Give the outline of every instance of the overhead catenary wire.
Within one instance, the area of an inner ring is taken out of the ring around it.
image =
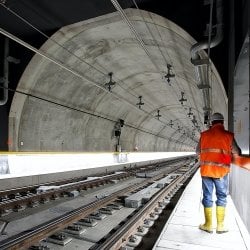
[[[32,24],[27,20],[11,9],[4,4],[2,3],[0,3],[0,5],[6,9],[15,16],[21,20],[26,24],[31,27],[39,33],[45,37],[49,40],[53,42],[66,51],[71,55],[72,55],[78,59],[80,61],[84,63],[90,67],[95,69],[96,71],[105,76],[110,72],[101,65],[99,65],[101,68],[105,70],[105,72],[102,71],[96,67],[92,64],[89,63],[85,60],[84,60],[76,54],[69,50],[68,48],[61,44],[51,37],[50,37],[45,33],[40,30],[35,26]],[[120,87],[131,94],[132,95],[137,98],[138,95],[136,95],[130,92],[124,88],[118,83],[119,87]],[[119,79],[118,80],[117,78],[118,82],[123,82]]]
[[[131,30],[135,37],[138,41],[141,47],[142,47],[146,54],[148,56],[152,63],[159,72],[161,72],[161,70],[157,64],[152,57],[147,48],[145,45],[144,41],[142,40],[140,36],[136,30],[134,26],[129,19],[124,11],[119,4],[117,0],[111,0],[111,1],[114,6],[118,11]],[[138,10],[141,12],[137,5],[135,1],[133,0],[133,2]],[[149,31],[153,39],[155,40],[153,35],[150,29],[148,28]],[[141,16],[145,23],[146,23],[143,16],[141,15]],[[159,47],[158,43],[155,41],[158,47]],[[163,56],[165,60],[166,63],[166,60],[164,56]]]
[[[157,40],[153,34],[150,28],[149,29],[148,21],[145,20],[144,16],[141,12],[141,11],[138,7],[135,0],[132,0],[137,9],[139,10],[140,14],[140,15],[148,30],[151,36],[155,42],[161,54],[164,59],[166,66],[166,68],[168,64],[165,56],[161,49],[159,44],[158,44]],[[163,44],[163,40],[159,31],[158,27],[155,23],[153,19],[151,14],[149,12],[150,19],[151,17],[152,22],[156,28],[158,32],[160,38]],[[177,99],[180,97],[178,95],[173,86],[173,90]],[[167,54],[170,59],[172,65],[172,61],[170,56],[165,47],[165,50]],[[178,86],[179,90],[180,92],[181,90],[178,83],[177,88]],[[183,126],[188,130],[189,130],[185,125]],[[175,81],[177,82],[176,78],[175,77]],[[202,125],[201,119],[200,122]],[[192,107],[191,105],[190,103],[190,107]],[[190,102],[189,99],[188,101]],[[196,108],[197,110],[197,107]],[[200,119],[200,116],[199,117]],[[194,128],[195,130],[195,127]]]
[[[179,96],[175,89],[175,85],[178,89],[179,93],[180,93],[185,90],[183,89],[182,88],[181,90],[180,85],[177,79],[176,79],[177,77],[181,78],[175,71],[175,76],[174,80],[175,80],[177,84],[171,85],[172,88],[177,98],[179,97]],[[163,40],[160,32],[158,28],[158,27],[153,20],[152,16],[150,15],[151,18],[153,23],[154,24],[156,28],[160,38],[163,44]],[[173,61],[165,46],[164,47],[167,54],[170,59],[171,64],[174,69]],[[188,106],[193,108],[192,104],[191,103],[189,98],[187,101],[189,104]],[[185,78],[182,79],[186,80]],[[198,109],[197,106],[196,109]],[[160,50],[160,45],[159,48]],[[195,107],[195,102],[194,105]]]
[[[7,88],[3,86],[0,86],[1,89],[6,89],[9,91],[30,97],[36,99],[61,107],[74,111],[75,111],[89,115],[94,117],[99,118],[112,122],[117,122],[117,120],[113,119],[100,115],[92,113],[88,111],[73,107],[47,99],[33,94],[24,92],[25,91],[17,90],[17,89],[15,90],[11,88]],[[160,136],[149,131],[139,128],[127,123],[123,123],[128,127],[137,130],[141,132],[149,134],[159,138],[170,140],[171,138],[162,136]],[[179,141],[175,140],[172,139],[173,141],[177,142]],[[188,145],[187,143],[186,145]]]
[[[138,41],[141,46],[142,47],[149,58],[158,71],[161,72],[160,68],[158,66],[154,61],[151,56],[148,50],[140,36],[137,32],[133,25],[129,19],[124,11],[119,4],[117,0],[110,0],[114,6],[118,11],[127,25],[128,25],[135,37]]]
[[[140,45],[143,49],[149,58],[151,58],[151,60],[156,69],[159,70],[159,68],[158,66],[151,57],[151,56],[148,50],[140,36],[134,27],[124,11],[119,4],[117,0],[110,0],[114,6],[120,14],[127,25],[128,25],[135,37],[138,41]]]
[[[150,34],[157,45],[158,48],[161,54],[164,59],[166,66],[166,68],[168,63],[165,56],[161,49],[159,44],[158,44],[157,40],[153,34],[153,33],[150,28],[147,21],[145,19],[141,12],[141,11],[138,7],[135,0],[132,0],[137,9],[140,11],[140,14]],[[156,28],[157,31],[162,42],[163,44],[163,40],[160,31],[159,32],[158,26],[154,21],[152,16],[149,12],[150,19],[151,17],[152,22]],[[172,67],[174,67],[172,61],[172,59],[170,55],[166,49],[166,47],[164,47],[165,49],[165,51],[170,59]],[[178,100],[178,95],[173,86],[173,90]],[[177,84],[177,86],[179,89],[180,92],[181,90],[178,84]],[[178,83],[178,81],[177,81],[175,77],[175,81]],[[192,107],[191,105],[190,103],[190,107]],[[189,99],[188,101],[190,102]],[[197,107],[196,108],[197,110]]]
[[[107,88],[104,88],[97,83],[96,83],[91,79],[85,76],[83,76],[77,72],[71,69],[69,71],[69,68],[61,63],[60,62],[56,62],[56,60],[47,55],[45,57],[51,61],[55,63],[59,66],[65,69],[79,77],[84,79],[91,83],[93,83],[95,86],[100,88],[108,93],[112,94],[105,89]],[[38,29],[23,18],[18,15],[18,17],[33,28],[38,31],[46,37],[49,38],[45,33],[39,31],[39,29]],[[135,105],[129,102],[120,96],[117,97],[117,94],[114,94],[115,97],[121,100],[125,101],[131,105],[135,108]],[[97,68],[90,64],[85,61],[84,61],[85,63],[96,70],[100,73],[105,74],[105,73],[101,71]],[[72,54],[69,50],[55,41],[57,45],[58,45],[62,47]],[[155,118],[154,116],[144,110],[142,111],[146,113],[147,113],[148,116],[153,116],[151,117]],[[36,53],[41,55],[41,53],[38,53],[38,50],[31,49],[33,51]],[[160,122],[168,126],[168,124],[166,124],[161,121]],[[11,13],[15,14],[15,12],[11,11]],[[77,57],[77,55],[73,54],[74,55]],[[171,127],[171,128],[175,130],[175,129]],[[9,8],[6,9],[10,10]],[[29,49],[31,48],[28,46]],[[6,6],[4,5],[3,5],[4,7]],[[79,56],[78,59],[80,59]],[[147,49],[146,46],[145,48]],[[24,45],[23,43],[22,45]],[[26,45],[25,47],[27,47]],[[43,54],[42,56],[44,56]],[[82,62],[82,59],[81,60]]]
[[[153,20],[152,16],[151,18],[154,24],[155,25],[161,40],[163,43],[163,40],[160,32],[158,27]],[[165,48],[166,54],[167,52],[169,59],[170,57],[170,59],[172,65],[172,61],[171,57],[166,49]],[[194,105],[196,110],[198,110],[198,108],[195,102],[193,102]],[[180,77],[182,76],[177,76],[179,75],[175,73],[176,76],[175,79],[177,82],[176,77],[182,78]],[[199,121],[202,123],[200,116],[200,113],[199,116]],[[189,107],[190,107],[194,108],[190,103]],[[190,101],[188,98],[188,102],[190,102]],[[178,83],[177,86],[179,86]],[[195,98],[192,99],[195,100]],[[180,87],[179,90],[180,92]]]
[[[148,24],[148,21],[145,20],[144,16],[141,12],[141,11],[138,6],[135,0],[132,0],[133,3],[138,10],[143,21],[146,27],[157,46],[165,62],[166,66],[166,68],[168,63],[165,56],[161,49],[159,44],[158,43],[156,38],[155,37]],[[152,22],[156,28],[158,32],[160,38],[163,44],[163,40],[159,31],[158,27],[155,23],[150,13],[149,12],[150,19],[151,17]],[[165,50],[169,58],[170,58],[171,64],[173,64],[172,61],[172,60],[168,52],[165,47]],[[173,90],[176,97],[178,99],[179,97],[173,86]],[[180,92],[181,90],[178,83],[177,86],[179,89]],[[179,82],[175,79],[175,80],[177,83]],[[191,105],[190,103],[190,107],[192,107]],[[188,101],[190,102],[189,99]],[[196,108],[197,110],[197,107]],[[200,119],[200,116],[199,117]],[[201,123],[202,125],[202,122]]]
[[[211,39],[212,31],[213,15],[213,0],[210,0],[210,11],[209,22],[209,26],[208,43],[208,54],[207,52],[208,57],[207,72],[207,83],[209,86],[212,93],[212,84],[211,86],[210,81],[211,83],[209,74],[210,70],[210,53]],[[212,110],[212,96],[210,95],[209,94],[210,98],[210,107]],[[209,89],[208,90],[209,92]]]
[[[133,107],[133,108],[137,108],[134,104],[128,101],[120,96],[116,93],[111,92],[104,87],[93,81],[93,80],[86,76],[84,76],[75,70],[72,69],[66,66],[62,63],[48,55],[40,50],[39,50],[25,42],[1,28],[0,29],[0,33],[6,36],[20,44],[34,52],[39,55],[54,63],[61,68],[69,72],[83,80],[87,81],[88,83],[93,85],[101,89],[108,94],[113,96],[118,99],[122,100]],[[147,112],[143,110],[146,114]]]
[[[100,73],[104,75],[108,75],[106,73],[100,70],[91,64],[90,64],[72,52],[64,46],[59,43],[50,37],[45,34],[45,33],[41,31],[24,18],[19,15],[8,7],[1,3],[0,4],[14,15],[20,19],[28,25],[44,36],[48,39],[52,41],[65,50],[69,53],[77,58],[77,59],[98,71]],[[120,87],[127,92],[133,96],[137,98],[139,96],[130,92],[121,85],[119,83],[119,87]],[[139,109],[142,111],[153,118],[156,118],[148,112],[142,109]],[[160,122],[167,126],[169,125],[161,121],[158,122]],[[136,107],[134,104],[130,103],[134,108]],[[91,82],[93,80],[89,78],[88,80]],[[118,99],[124,100],[126,99],[121,99],[119,95]],[[104,69],[108,72],[103,66],[100,66]],[[96,86],[99,87],[97,86],[101,87],[98,83]],[[104,90],[106,90],[106,88],[101,88]],[[175,129],[171,127],[171,129],[175,130]],[[120,82],[122,81],[118,79]],[[145,48],[147,49],[146,46]]]
[[[123,19],[127,24],[131,30],[135,37],[138,41],[141,47],[142,47],[146,54],[149,58],[155,67],[160,73],[161,71],[161,70],[150,54],[146,46],[145,45],[144,41],[143,41],[138,33],[129,19],[124,11],[119,4],[117,0],[111,0],[112,3],[117,10],[121,15]],[[137,8],[138,10],[137,4],[133,1],[135,5]],[[151,31],[149,30],[151,34],[152,35]]]
[[[95,65],[90,64],[86,61],[85,61],[77,55],[72,53],[68,48],[59,43],[54,39],[53,39],[39,29],[24,18],[10,8],[8,7],[4,4],[0,2],[0,5],[3,7],[15,16],[21,20],[26,24],[31,27],[46,38],[52,41],[60,47],[67,51],[68,52],[72,55],[76,56],[75,57],[89,66],[93,68],[100,73],[104,75],[106,75],[106,73],[101,71],[101,70],[94,66]]]

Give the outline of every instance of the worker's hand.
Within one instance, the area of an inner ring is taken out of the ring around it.
[[[234,154],[232,159],[232,163],[238,166],[246,169],[250,171],[250,156],[248,155],[241,155],[241,156]]]

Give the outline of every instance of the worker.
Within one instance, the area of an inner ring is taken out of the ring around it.
[[[230,171],[230,165],[232,162],[232,158],[240,155],[241,151],[234,138],[234,134],[224,129],[224,116],[220,113],[214,113],[211,117],[212,126],[207,130],[201,133],[200,139],[195,152],[199,155],[200,163],[200,170],[202,181],[202,188],[203,194],[202,203],[204,207],[205,223],[199,226],[200,229],[209,233],[213,233],[212,222],[212,215],[213,201],[212,197],[214,186],[216,193],[216,210],[217,224],[216,233],[224,233],[228,231],[224,226],[225,209],[227,202],[228,180],[228,175]]]

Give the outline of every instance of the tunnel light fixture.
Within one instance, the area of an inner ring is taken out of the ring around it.
[[[175,74],[173,74],[172,69],[172,65],[168,64],[167,65],[167,74],[165,75],[165,79],[166,78],[168,83],[170,84],[168,85],[172,85],[170,83],[170,78],[176,77],[175,76]]]
[[[139,101],[136,105],[140,106],[139,107],[140,110],[142,108],[140,107],[144,105],[144,103],[142,101],[142,96],[137,97],[139,98]]]
[[[112,80],[113,74],[111,71],[108,75],[109,75],[110,79],[108,83],[105,83],[105,86],[110,92],[112,87],[113,86],[117,83]]]
[[[120,131],[121,133],[121,130],[124,125],[124,120],[123,119],[119,119],[115,124],[114,127],[114,131]],[[119,134],[118,132],[116,133],[120,135],[120,133]]]
[[[210,107],[205,106],[204,108],[203,106],[204,114],[204,124],[208,126],[209,126],[210,122],[210,115],[212,111]]]
[[[117,141],[117,143],[115,147],[116,147],[116,151],[119,152],[121,151],[120,139],[122,130],[122,128],[124,125],[124,120],[122,119],[120,119],[115,123],[114,128],[114,136],[116,137]]]
[[[161,118],[160,111],[161,110],[157,110],[157,114],[156,117],[159,121],[160,116]]]
[[[181,93],[181,99],[178,101],[182,104],[181,105],[183,105],[183,103],[187,101],[187,100],[188,99],[184,98],[184,94],[186,93],[182,92]]]

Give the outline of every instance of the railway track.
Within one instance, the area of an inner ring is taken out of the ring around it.
[[[18,193],[11,193],[14,198],[3,201],[0,202],[0,215],[8,214],[10,212],[16,211],[19,209],[24,209],[27,207],[32,207],[37,204],[40,203],[40,204],[45,203],[63,196],[74,190],[79,190],[77,191],[86,190],[98,186],[107,184],[113,180],[119,180],[130,177],[135,174],[128,172],[120,173],[98,178],[94,180],[82,180],[75,182],[71,182],[67,184],[63,184],[59,186],[57,185],[47,185],[42,187],[47,187],[46,191],[38,193],[28,192],[23,196]],[[31,190],[34,190],[33,186]]]
[[[155,169],[159,169],[164,168],[166,164],[172,164],[177,163],[184,160],[182,159],[172,159],[165,163],[150,165],[146,165],[142,167],[136,167],[122,171],[122,173],[104,173],[99,175],[93,180],[88,180],[87,176],[72,179],[53,182],[41,184],[39,187],[38,185],[32,186],[19,188],[2,191],[0,191],[0,218],[13,212],[17,212],[25,209],[31,207],[31,208],[60,198],[69,195],[71,191],[77,190],[78,191],[85,190],[107,184],[115,180],[119,180],[133,176],[139,171],[142,172],[154,171]],[[40,187],[47,188],[42,192],[38,191]]]
[[[126,188],[122,189],[88,204],[66,213],[58,217],[36,226],[18,234],[12,236],[0,242],[0,249],[26,249],[43,239],[63,230],[76,222],[88,216],[95,211],[125,195],[130,194],[146,187],[153,182],[158,180],[166,176],[166,172],[162,171],[161,173],[138,184],[135,184]],[[143,224],[143,220],[150,216],[157,208],[160,203],[167,197],[170,197],[174,190],[190,176],[194,170],[194,168],[190,169],[186,172],[182,170],[182,166],[173,171],[179,171],[178,177],[174,179],[171,183],[162,189],[147,202],[142,208],[135,212],[131,218],[122,223],[122,225],[113,230],[113,234],[106,238],[95,244],[92,249],[118,249],[123,246],[125,246],[127,241],[129,241],[136,231],[139,226]],[[125,176],[119,176],[125,179]]]
[[[92,247],[91,250],[96,249],[94,250],[109,249],[121,249],[123,246],[124,248],[131,238],[135,237],[139,227],[143,226],[145,220],[150,217],[159,206],[160,203],[164,202],[165,199],[169,199],[173,193],[177,190],[178,186],[182,185],[187,179],[197,169],[194,167],[184,174],[181,175],[175,179],[168,185],[162,189],[151,199],[129,219],[126,222],[126,223],[119,228],[109,237],[103,242]]]

